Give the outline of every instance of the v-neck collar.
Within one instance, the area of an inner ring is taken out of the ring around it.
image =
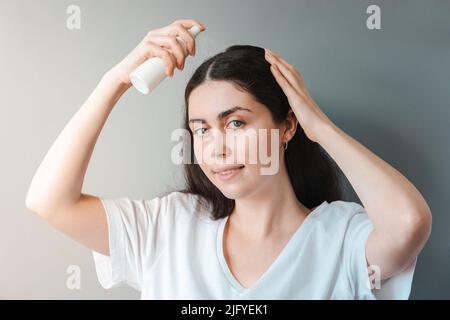
[[[310,222],[312,216],[318,213],[328,202],[325,200],[318,206],[309,213],[291,237],[273,262],[254,283],[251,287],[247,288],[241,285],[231,272],[225,258],[223,248],[223,240],[224,228],[229,217],[229,216],[222,219],[218,224],[216,240],[216,249],[219,262],[226,277],[235,290],[236,290],[240,293],[244,293],[253,289],[267,277],[275,267],[284,257],[293,245],[297,242],[296,240],[303,234],[305,229]]]

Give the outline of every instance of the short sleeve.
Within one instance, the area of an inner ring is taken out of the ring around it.
[[[162,216],[160,213],[165,209],[161,207],[161,198],[156,198],[149,200],[134,200],[127,198],[118,198],[114,199],[100,198],[106,214],[108,223],[108,237],[110,253],[109,257],[93,250],[93,255],[97,276],[101,285],[106,289],[126,284],[141,292],[141,287],[144,267],[150,267],[161,249],[162,245],[157,241],[158,237],[158,227],[161,223]]]
[[[367,212],[363,208],[351,217],[346,234],[344,244],[344,256],[347,273],[351,286],[353,290],[355,299],[400,300],[407,300],[410,294],[414,272],[417,260],[417,256],[411,265],[400,272],[389,278],[384,280],[377,280],[377,275],[380,271],[374,266],[368,266],[366,256],[366,243],[370,233],[374,228],[368,216]]]

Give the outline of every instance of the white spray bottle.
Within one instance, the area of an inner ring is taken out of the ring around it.
[[[166,76],[165,71],[166,67],[164,61],[158,57],[154,57],[147,60],[143,63],[130,74],[130,80],[134,87],[140,92],[144,94],[147,94],[155,88]],[[187,30],[191,35],[195,38],[200,31],[200,26],[195,25]],[[177,35],[177,40],[184,46],[184,41]]]

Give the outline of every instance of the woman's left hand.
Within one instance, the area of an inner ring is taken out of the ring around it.
[[[304,85],[304,81],[299,72],[290,64],[285,61],[281,56],[266,48],[266,52],[265,56],[267,61],[271,64],[271,70],[276,80],[286,95],[292,110],[308,138],[313,141],[318,142],[318,137],[321,131],[328,125],[332,125],[332,121],[325,115],[309,94]]]

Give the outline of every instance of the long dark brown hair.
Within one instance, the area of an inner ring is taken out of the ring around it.
[[[270,64],[266,61],[264,48],[248,45],[234,45],[229,47],[224,51],[209,58],[198,67],[190,79],[185,90],[185,108],[184,129],[190,131],[190,146],[193,146],[193,135],[188,122],[189,118],[188,114],[189,108],[188,99],[193,89],[206,81],[213,80],[229,81],[250,94],[259,102],[266,106],[270,112],[274,122],[279,124],[286,119],[290,106],[286,96],[270,71]],[[333,160],[319,144],[308,139],[300,125],[298,125],[294,136],[289,142],[285,155],[285,163],[289,177],[298,200],[307,208],[311,209],[321,204],[325,200],[329,202],[342,199],[341,173],[339,169]],[[195,155],[191,152],[191,160],[184,164],[184,173],[187,187],[179,192],[198,195],[201,203],[210,209],[213,219],[223,218],[231,214],[235,205],[235,200],[225,197],[222,193],[208,178],[195,160]]]

